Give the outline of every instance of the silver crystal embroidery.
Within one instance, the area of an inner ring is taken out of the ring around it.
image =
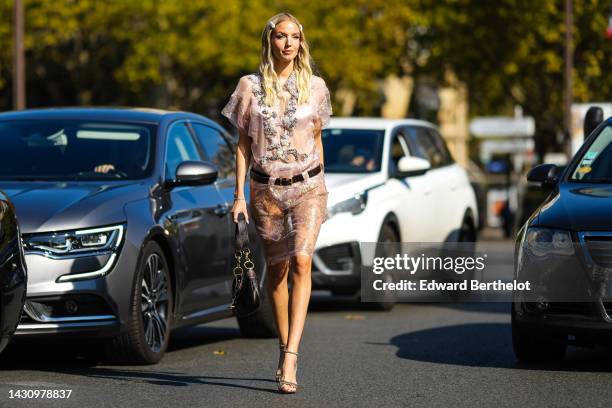
[[[262,86],[262,79],[260,74],[253,74],[248,77],[253,82],[252,91],[256,98],[263,117],[264,134],[267,142],[266,154],[262,157],[261,161],[262,165],[269,161],[281,160],[286,163],[290,162],[289,157],[293,156],[296,161],[304,161],[309,156],[305,153],[299,153],[296,149],[291,146],[290,139],[297,122],[296,114],[299,94],[294,71],[289,76],[283,88],[288,91],[290,95],[287,107],[281,119],[281,135],[278,137],[275,124],[277,117],[276,113],[272,107],[268,107],[265,103],[265,93]]]

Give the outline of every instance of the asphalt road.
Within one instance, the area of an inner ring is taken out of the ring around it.
[[[42,406],[65,407],[220,407],[233,406],[256,407],[464,407],[608,407],[612,398],[612,349],[571,349],[562,364],[528,366],[517,364],[512,352],[509,303],[419,304],[399,304],[390,312],[376,312],[354,299],[315,295],[312,302],[299,357],[298,379],[300,387],[297,395],[278,395],[273,378],[278,357],[276,339],[242,340],[235,321],[230,319],[173,332],[169,351],[162,362],[154,366],[112,366],[100,364],[97,350],[86,344],[19,343],[10,345],[0,357],[0,407],[31,407]],[[70,398],[61,400],[9,399],[10,391],[35,389],[73,390]],[[484,231],[483,238],[489,242],[504,242],[498,231]]]
[[[277,355],[275,339],[247,340],[241,338],[235,321],[231,319],[175,332],[167,356],[157,366],[110,366],[98,364],[83,345],[13,344],[1,359],[0,406],[106,407],[167,406],[174,405],[183,407],[262,406],[356,407],[419,406],[513,407],[608,406],[612,396],[612,352],[607,350],[584,350],[572,348],[563,363],[550,366],[521,366],[516,363],[511,348],[509,317],[509,304],[401,304],[390,312],[371,311],[349,298],[318,297],[313,300],[299,359],[298,379],[300,383],[298,395],[276,395],[273,377]],[[72,389],[71,398],[62,400],[27,400],[9,399],[9,390],[36,389]]]

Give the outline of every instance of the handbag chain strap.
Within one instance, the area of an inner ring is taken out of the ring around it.
[[[249,241],[247,225],[243,214],[239,214],[238,222],[236,225],[234,261],[233,275],[238,287],[241,287],[247,271],[254,270],[254,264],[250,257],[251,252],[249,248]],[[235,308],[234,304],[236,299],[237,293],[233,293],[234,297],[230,308]]]

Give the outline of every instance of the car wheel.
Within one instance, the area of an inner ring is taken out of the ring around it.
[[[540,331],[532,329],[527,329],[515,321],[515,313],[512,309],[512,340],[514,353],[517,359],[521,362],[528,363],[557,362],[563,359],[566,351],[567,345],[562,336],[550,334],[546,335]]]
[[[237,319],[240,331],[243,336],[249,338],[266,338],[277,337],[278,333],[276,328],[272,306],[270,299],[269,299],[267,287],[265,280],[265,274],[259,274],[259,276],[264,276],[264,279],[260,283],[260,296],[261,302],[258,311],[246,317],[237,317]],[[265,269],[265,263],[261,262]]]
[[[169,341],[172,315],[173,296],[168,265],[162,249],[155,241],[149,241],[144,248],[136,272],[132,291],[130,315],[127,332],[112,339],[107,343],[105,348],[107,359],[116,363],[154,364],[160,361],[166,350]]]
[[[477,238],[476,230],[473,223],[469,217],[465,217],[460,228],[458,242],[466,242],[471,243],[476,242]]]
[[[381,301],[371,303],[371,307],[375,310],[390,311],[395,305],[395,301],[394,294],[389,291],[384,291]],[[399,238],[396,232],[389,224],[384,224],[379,235],[378,242],[383,243],[399,242]],[[386,245],[381,248],[381,253],[375,256],[392,257],[396,255],[393,253],[386,253],[391,252],[388,245]],[[393,278],[390,274],[385,272],[379,277],[385,282],[393,282]]]

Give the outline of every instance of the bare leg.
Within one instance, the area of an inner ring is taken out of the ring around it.
[[[269,275],[267,281],[269,295],[279,335],[279,343],[286,345],[288,340],[289,325],[288,316],[288,273],[290,264],[289,259],[268,267]]]
[[[292,278],[292,288],[290,298],[290,316],[289,333],[287,345],[287,350],[298,352],[305,322],[311,293],[311,275],[312,259],[309,255],[295,255],[295,269]],[[293,354],[287,353],[284,360],[283,367],[284,380],[291,382],[296,382],[295,369],[297,356]],[[283,387],[291,387],[289,384]]]

